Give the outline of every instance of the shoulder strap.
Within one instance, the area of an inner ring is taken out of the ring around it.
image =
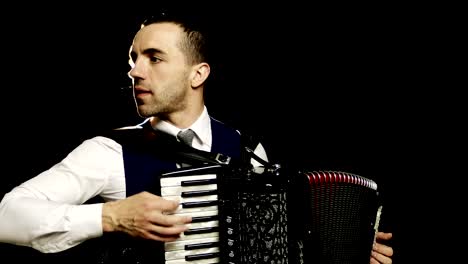
[[[142,151],[153,153],[163,159],[168,159],[179,162],[194,164],[216,164],[227,165],[231,163],[232,161],[231,157],[218,153],[204,151],[193,148],[180,142],[173,136],[163,132],[153,130],[147,121],[146,123],[136,126],[120,128],[108,131],[102,135],[117,141],[120,144],[129,147],[137,148]]]

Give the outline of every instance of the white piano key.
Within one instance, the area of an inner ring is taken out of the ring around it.
[[[188,250],[182,250],[166,252],[165,255],[166,262],[167,261],[179,259],[185,259],[185,256],[189,255],[193,255],[209,253],[215,253],[219,252],[219,247],[215,247],[211,248],[202,249]]]
[[[204,211],[190,212],[186,212],[173,214],[176,215],[184,216],[187,215],[191,216],[193,217],[191,218],[196,217],[213,216],[218,215],[218,210],[202,210]]]
[[[205,174],[203,175],[192,175],[188,176],[172,177],[165,177],[160,179],[161,188],[162,187],[175,186],[180,186],[182,181],[195,180],[215,179],[216,179],[216,174]]]
[[[208,237],[210,238],[206,238],[187,240],[178,240],[169,242],[165,242],[164,247],[166,252],[167,251],[171,251],[184,249],[186,245],[199,244],[206,243],[219,242],[219,237]]]
[[[198,186],[175,186],[165,187],[161,188],[161,195],[162,197],[176,195],[180,196],[183,192],[191,191],[208,190],[217,190],[217,185],[215,184],[206,184],[208,185]]]
[[[209,227],[216,227],[220,224],[219,223],[218,221],[207,221],[209,222],[204,222],[194,223],[186,224],[185,226],[189,227],[189,229],[193,229]]]
[[[181,203],[187,202],[191,202],[210,201],[217,201],[218,199],[218,195],[206,195],[208,196],[190,197],[185,198],[178,196],[168,196],[164,197],[164,199],[171,200],[177,200]]]
[[[180,214],[192,212],[201,212],[206,210],[207,211],[216,211],[218,210],[218,206],[217,205],[204,207],[186,208],[182,208],[182,205],[179,205],[177,209],[175,211],[167,213],[170,214]]]

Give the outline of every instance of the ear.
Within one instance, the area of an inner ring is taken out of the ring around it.
[[[210,73],[210,67],[208,63],[203,62],[194,66],[193,67],[193,74],[191,80],[191,84],[193,88],[196,88],[200,86],[205,82],[208,77]]]

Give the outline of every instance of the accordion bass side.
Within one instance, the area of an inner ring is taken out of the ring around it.
[[[209,166],[184,169],[162,175],[161,180],[161,193],[163,197],[167,196],[165,188],[179,188],[181,205],[176,214],[182,213],[193,214],[193,226],[179,240],[165,244],[166,263],[301,263],[338,263],[345,264],[368,263],[375,233],[374,229],[378,205],[377,186],[374,182],[363,177],[348,173],[328,171],[316,171],[304,172],[282,168],[278,165],[256,169],[229,166],[211,165]],[[182,187],[167,187],[165,182],[174,180]]]
[[[377,185],[374,181],[358,175],[344,172],[330,171],[312,171],[300,173],[308,180],[307,222],[304,228],[308,233],[303,241],[307,254],[308,263],[342,263],[346,264],[369,263],[372,247],[378,227],[378,222],[381,208],[378,197]]]

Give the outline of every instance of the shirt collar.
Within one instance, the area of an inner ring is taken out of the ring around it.
[[[200,148],[204,149],[206,148],[211,149],[212,142],[211,125],[210,119],[208,113],[206,106],[205,105],[202,113],[193,124],[188,127],[194,131],[196,135],[195,139],[200,147]],[[153,129],[162,131],[171,135],[176,136],[181,129],[166,121],[162,120],[156,123],[153,127]]]

